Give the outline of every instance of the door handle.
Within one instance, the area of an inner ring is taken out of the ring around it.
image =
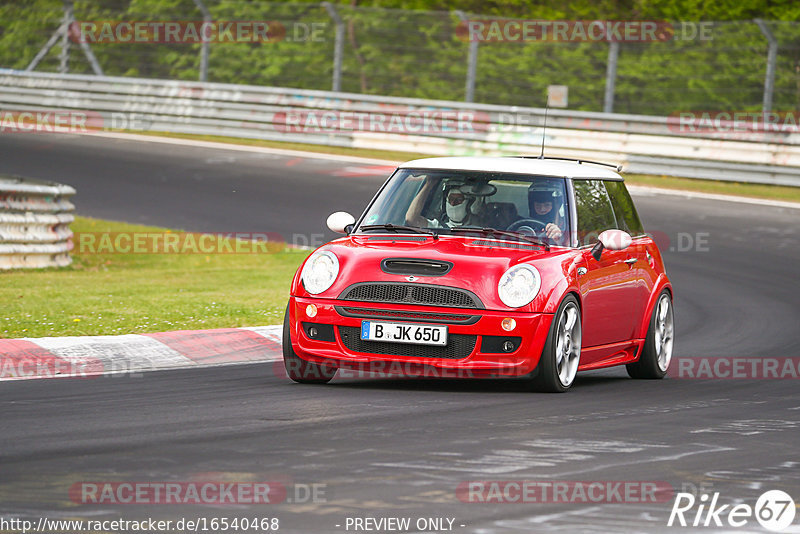
[[[629,258],[625,260],[624,259],[624,263],[629,264],[627,265],[632,265],[638,261],[637,258]]]

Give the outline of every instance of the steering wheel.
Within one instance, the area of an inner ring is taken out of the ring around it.
[[[507,227],[507,231],[518,231],[523,230],[519,233],[528,233],[524,231],[527,228],[532,232],[534,236],[539,237],[545,234],[545,228],[547,224],[537,219],[531,218],[524,218],[514,222]],[[536,228],[541,228],[537,232]]]

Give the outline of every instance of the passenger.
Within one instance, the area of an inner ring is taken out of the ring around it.
[[[423,186],[412,201],[406,215],[407,224],[423,227],[438,228],[461,226],[477,226],[481,227],[485,225],[485,215],[486,197],[492,194],[497,190],[494,186],[484,183],[466,183],[462,180],[456,181],[445,181],[444,190],[444,211],[438,218],[428,219],[422,215],[422,210],[428,199],[434,193],[436,186],[436,181],[426,177]]]

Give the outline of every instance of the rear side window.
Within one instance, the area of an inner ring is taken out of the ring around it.
[[[576,202],[578,242],[579,246],[591,245],[596,242],[599,234],[606,230],[617,228],[614,211],[603,181],[599,180],[573,180]]]
[[[619,181],[605,181],[605,185],[616,217],[618,228],[627,232],[632,236],[639,236],[644,234],[643,227],[629,193],[623,182]]]

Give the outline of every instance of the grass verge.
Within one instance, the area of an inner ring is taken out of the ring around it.
[[[67,267],[41,270],[0,271],[0,302],[4,303],[0,317],[0,337],[7,338],[54,336],[104,335],[278,324],[282,322],[292,275],[309,252],[276,246],[272,252],[228,254],[133,254],[105,253],[101,247],[77,247],[73,254],[73,264]],[[173,232],[160,228],[78,217],[71,227],[76,234],[106,232],[159,234]],[[249,251],[254,247],[240,247]]]
[[[631,184],[671,189],[776,200],[800,202],[800,188],[792,187],[716,181],[676,177],[633,174],[624,174],[626,182]],[[270,141],[219,136],[147,132],[150,135],[187,139],[192,139],[225,143],[303,151],[399,161],[430,157],[430,154],[363,149]]]

